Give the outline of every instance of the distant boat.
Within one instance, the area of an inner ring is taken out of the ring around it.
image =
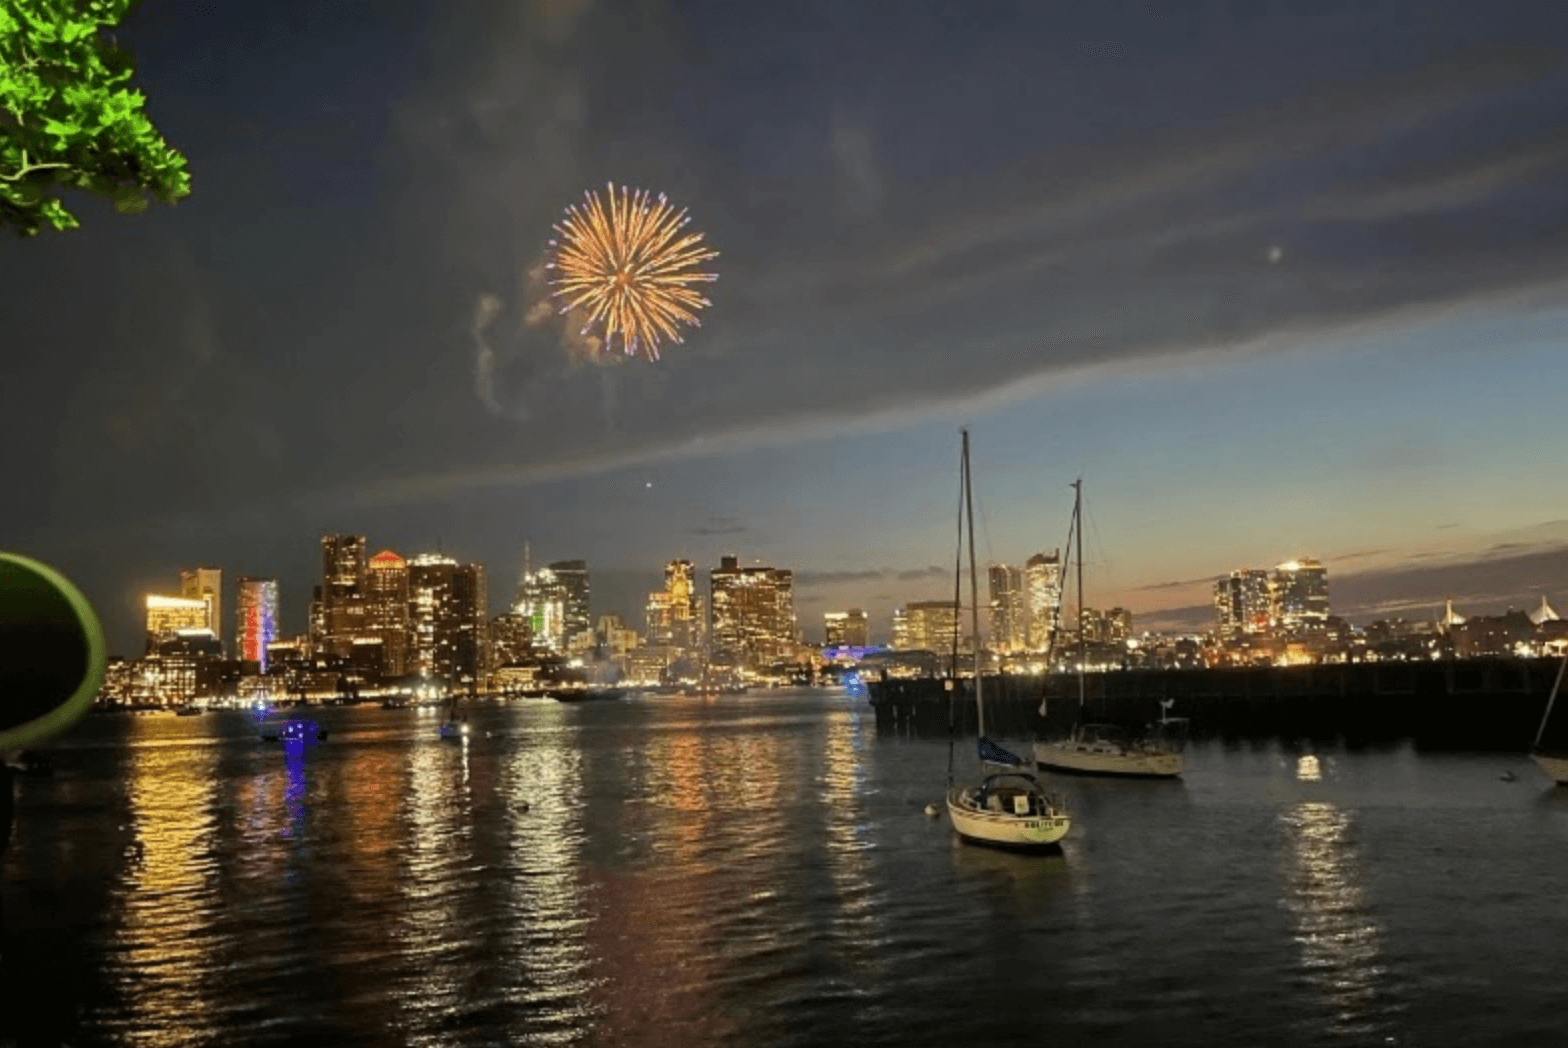
[[[1132,738],[1129,733],[1115,726],[1100,724],[1079,724],[1067,738],[1035,743],[1033,752],[1037,766],[1051,771],[1085,775],[1144,778],[1169,778],[1179,776],[1185,768],[1181,749],[1184,738],[1176,733],[1177,728],[1186,729],[1186,718],[1171,719],[1164,715],[1169,699],[1162,702],[1161,731],[1149,738]],[[1075,496],[1068,541],[1069,553],[1077,540],[1077,595],[1080,619],[1083,606],[1082,511],[1082,482],[1080,478],[1073,483]],[[1086,706],[1085,646],[1080,639],[1078,655],[1079,717]]]
[[[192,704],[188,704],[176,708],[174,712],[176,716],[186,717],[191,716],[199,716],[207,711],[203,708]]]
[[[952,737],[950,732],[949,781],[946,803],[953,827],[963,840],[973,843],[1024,850],[1055,849],[1070,830],[1070,818],[1062,802],[1046,793],[1034,776],[1022,770],[1023,761],[986,737],[983,692],[983,675],[978,654],[975,659],[974,689],[978,723],[978,750],[983,772],[988,764],[1005,766],[1010,770],[986,775],[978,786],[955,785],[952,780]],[[978,599],[968,432],[962,438],[960,542],[961,550],[966,513],[971,591],[972,636],[979,640]],[[956,689],[960,617],[955,614],[953,675],[948,684]],[[955,579],[955,590],[960,586],[961,568]]]
[[[1530,756],[1541,770],[1559,786],[1568,785],[1568,752],[1543,750],[1540,745],[1563,679],[1565,669],[1568,669],[1568,656],[1565,657],[1557,675],[1530,752]]]
[[[264,742],[301,743],[309,741],[326,741],[329,736],[328,731],[321,728],[313,722],[290,721],[274,731],[260,733],[260,740]]]
[[[1180,775],[1184,769],[1182,752],[1160,740],[1133,739],[1122,729],[1111,725],[1087,724],[1078,726],[1067,739],[1036,743],[1034,749],[1037,766],[1048,770],[1073,774],[1153,778],[1172,778]]]

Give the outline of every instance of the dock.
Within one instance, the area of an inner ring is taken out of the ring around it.
[[[1085,674],[1085,699],[1080,710],[1078,676],[1071,674],[985,676],[983,681],[988,735],[1012,739],[1049,738],[1067,734],[1076,723],[1108,723],[1141,730],[1161,717],[1161,700],[1172,700],[1169,716],[1189,718],[1192,739],[1307,739],[1359,745],[1392,744],[1406,739],[1432,749],[1526,751],[1533,739],[1561,661],[1554,659],[1498,659],[1480,659],[1169,670],[1133,669]],[[878,680],[867,684],[879,734],[931,738],[946,737],[950,729],[960,736],[974,736],[977,727],[972,678],[947,682],[944,678]],[[1545,738],[1546,745],[1568,743],[1568,712],[1563,712]]]

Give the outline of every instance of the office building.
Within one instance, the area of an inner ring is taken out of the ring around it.
[[[222,644],[223,639],[222,624],[222,572],[220,568],[206,567],[181,570],[181,597],[201,599],[207,605],[207,620],[202,627],[212,632]]]
[[[527,619],[533,645],[538,648],[560,654],[567,653],[569,644],[568,619],[569,594],[566,584],[552,568],[544,568],[537,571],[524,571],[512,610]]]
[[[408,668],[424,676],[442,678],[451,688],[466,688],[475,685],[487,668],[487,595],[484,568],[477,564],[462,564],[440,554],[423,554],[408,561],[411,648]]]
[[[869,631],[866,613],[860,609],[851,609],[844,612],[824,612],[824,643],[826,647],[869,647]]]
[[[593,647],[593,621],[591,615],[591,590],[588,566],[584,560],[567,560],[550,563],[549,569],[554,575],[562,600],[562,628],[565,650],[578,651]]]
[[[1022,569],[995,563],[988,570],[989,594],[989,632],[991,648],[1001,652],[1025,651],[1028,647],[1030,618]]]
[[[396,679],[409,673],[409,651],[412,639],[409,570],[407,561],[393,551],[383,550],[368,560],[365,576],[364,612],[360,635],[355,639],[376,638],[382,643],[379,652],[381,663],[375,672],[383,679]],[[369,656],[361,652],[361,659]]]
[[[1062,593],[1062,567],[1059,551],[1050,554],[1040,553],[1029,558],[1023,570],[1023,581],[1028,619],[1026,643],[1030,651],[1045,651],[1051,649],[1059,624]]]
[[[1273,617],[1272,596],[1268,572],[1263,570],[1239,569],[1216,581],[1214,588],[1214,600],[1217,630],[1222,636],[1233,637],[1265,633],[1269,628]]]
[[[761,668],[792,658],[795,652],[797,637],[793,592],[793,572],[764,566],[741,567],[736,556],[721,557],[721,566],[710,571],[711,641],[714,657],[734,665]]]
[[[1284,562],[1277,566],[1270,579],[1273,619],[1276,628],[1288,633],[1325,628],[1330,612],[1330,607],[1326,568],[1318,561],[1312,559]]]
[[[210,631],[209,619],[212,602],[204,597],[173,596],[150,594],[145,597],[146,633],[149,644],[160,642],[183,632],[196,631]]]
[[[364,634],[366,605],[365,594],[367,566],[365,538],[359,535],[327,535],[322,537],[323,566],[321,608],[320,612],[323,622],[322,651],[347,658],[353,653],[354,640]]]

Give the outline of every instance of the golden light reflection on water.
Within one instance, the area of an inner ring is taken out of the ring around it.
[[[1351,815],[1331,804],[1315,801],[1299,803],[1280,815],[1287,829],[1286,907],[1291,915],[1305,974],[1332,1009],[1331,1031],[1339,1034],[1364,1035],[1372,1029],[1381,975],[1380,929],[1371,916],[1363,888],[1351,834]]]
[[[498,776],[498,800],[502,807],[507,847],[506,916],[501,962],[513,973],[506,990],[507,1003],[528,1009],[531,1027],[541,1042],[571,1039],[571,1033],[592,1025],[595,1010],[589,999],[593,978],[591,957],[586,944],[590,902],[581,880],[580,865],[584,835],[586,772],[576,733],[562,708],[540,711],[545,722],[509,754]]]
[[[134,840],[115,940],[121,949],[111,977],[118,981],[124,1008],[124,1029],[119,1031],[128,1043],[159,1048],[166,1045],[202,1043],[215,1036],[215,1016],[205,984],[216,968],[215,912],[218,902],[213,885],[218,873],[215,851],[216,746],[198,744],[187,746],[149,746],[136,749],[128,765],[126,788]],[[152,730],[137,724],[140,733]]]
[[[1322,781],[1322,772],[1320,760],[1316,755],[1306,754],[1300,756],[1297,761],[1296,772],[1296,778],[1300,781]]]
[[[456,903],[463,886],[456,874],[467,862],[471,814],[462,780],[462,755],[454,742],[434,738],[415,740],[406,751],[402,816],[406,861],[399,889],[403,900],[395,941],[407,969],[418,974],[395,996],[404,1028],[423,1044],[460,1044],[460,1039],[441,1028],[440,1018],[456,1010],[462,995],[456,964],[466,936]]]
[[[842,946],[856,960],[856,981],[860,986],[880,984],[885,971],[881,950],[886,934],[870,852],[873,847],[869,819],[865,806],[873,752],[860,719],[851,710],[839,709],[828,714],[825,737],[822,799],[827,817],[827,853],[829,869],[840,899],[833,924]]]

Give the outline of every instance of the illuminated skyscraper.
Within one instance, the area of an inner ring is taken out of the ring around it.
[[[513,610],[528,621],[532,642],[536,647],[558,653],[565,653],[568,649],[568,631],[567,620],[569,596],[566,586],[552,568],[544,568],[537,571],[525,572],[519,586]]]
[[[1329,594],[1325,567],[1313,558],[1298,561],[1290,561],[1277,566],[1270,580],[1275,625],[1288,632],[1323,628],[1330,612]]]
[[[323,645],[327,652],[347,657],[353,654],[355,640],[364,634],[365,621],[366,549],[364,535],[327,535],[322,538],[323,565],[322,612],[324,623]]]
[[[181,570],[181,593],[182,597],[202,599],[207,605],[207,621],[202,628],[209,629],[222,643],[223,635],[221,622],[222,606],[222,569],[207,567]]]
[[[366,576],[364,620],[361,637],[377,637],[381,640],[379,675],[384,678],[396,678],[408,673],[408,659],[411,637],[409,568],[406,560],[390,550],[385,550],[368,559]]]
[[[1028,558],[1023,571],[1023,578],[1028,619],[1027,631],[1027,647],[1034,651],[1045,651],[1051,647],[1059,622],[1062,570],[1059,552],[1048,554],[1041,553]]]
[[[493,618],[490,623],[489,634],[490,655],[489,664],[491,669],[525,663],[529,655],[531,639],[528,621],[525,617],[514,612],[507,612]]]
[[[701,646],[703,630],[703,604],[701,596],[696,592],[694,565],[688,560],[672,560],[666,564],[664,588],[650,594],[646,607],[647,643],[653,647],[666,647],[682,650],[692,650]]]
[[[905,608],[895,608],[892,614],[891,635],[890,647],[894,650],[901,651],[912,650],[908,616]]]
[[[408,564],[410,618],[412,630],[412,667],[423,675],[443,677],[452,688],[465,688],[477,682],[485,671],[487,660],[487,593],[484,568],[477,564],[459,564],[451,558],[434,553],[414,557]]]
[[[584,560],[568,560],[551,563],[549,568],[554,574],[561,593],[563,603],[562,616],[565,647],[569,649],[592,644],[591,592],[589,569]]]
[[[211,601],[201,597],[181,597],[162,595],[147,595],[145,599],[147,639],[150,645],[164,641],[181,633],[210,629],[209,620]]]
[[[957,606],[951,601],[921,601],[909,603],[895,614],[895,647],[912,651],[929,651],[939,654],[951,654],[955,640],[955,627],[957,623]],[[966,631],[959,640],[961,651],[972,651],[969,635]]]
[[[1214,591],[1217,630],[1223,635],[1229,637],[1267,632],[1272,619],[1272,599],[1268,571],[1241,568],[1216,581]]]
[[[276,580],[243,576],[238,579],[236,639],[239,659],[257,663],[263,674],[267,672],[270,645],[278,639],[278,584]]]
[[[989,567],[988,575],[990,598],[990,644],[995,650],[1005,652],[1026,650],[1028,646],[1029,613],[1022,570],[1003,564],[996,564]]]
[[[869,643],[869,634],[867,616],[862,609],[851,609],[846,612],[824,612],[824,642],[826,647],[866,647]]]
[[[710,571],[712,620],[711,633],[714,654],[736,664],[760,668],[788,658],[793,654],[796,640],[796,621],[793,596],[793,572],[769,567],[740,567],[736,556],[724,556],[719,567]]]
[[[436,676],[439,672],[442,626],[451,606],[452,579],[457,565],[455,560],[438,554],[425,554],[414,557],[409,563],[410,627],[411,637],[410,668],[427,677]]]

